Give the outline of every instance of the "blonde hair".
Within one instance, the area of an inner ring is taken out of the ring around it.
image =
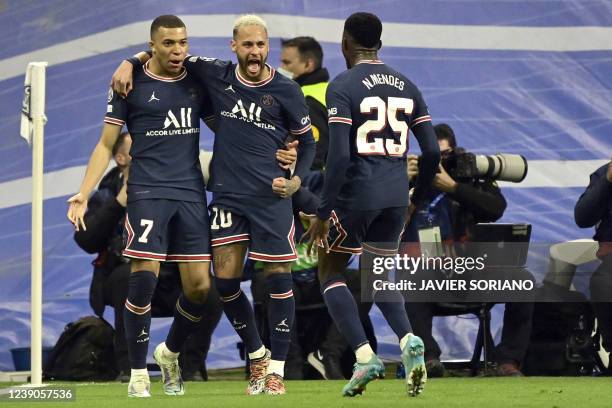
[[[260,17],[254,14],[246,14],[241,16],[234,22],[233,31],[233,36],[234,40],[237,37],[238,31],[241,27],[252,26],[252,25],[261,27],[265,30],[267,35],[267,25],[265,21]]]

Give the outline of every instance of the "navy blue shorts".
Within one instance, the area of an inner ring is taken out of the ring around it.
[[[328,241],[330,247],[329,251],[354,254],[360,254],[364,251],[378,255],[391,256],[397,253],[400,238],[403,232],[406,216],[407,207],[394,207],[377,210],[360,211],[338,208],[332,212],[330,223],[330,229]]]
[[[297,255],[294,241],[295,227],[293,217],[291,200],[272,197],[245,195],[230,193],[214,193],[210,208],[212,246],[214,247],[242,241],[250,241],[249,250],[249,259],[268,262],[289,262],[297,259]]]
[[[123,256],[139,259],[174,262],[194,262],[211,260],[210,247],[209,218],[205,202],[192,202],[164,199],[144,199],[128,202],[125,228],[127,235],[127,245],[123,252]]]

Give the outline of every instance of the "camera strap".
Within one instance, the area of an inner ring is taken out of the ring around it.
[[[440,193],[433,199],[427,207],[427,211],[426,220],[428,225],[424,228],[419,228],[418,233],[422,254],[429,257],[436,257],[445,255],[441,242],[441,233],[440,226],[434,224],[434,220],[433,211],[438,204],[442,200],[446,193]]]
[[[427,208],[427,214],[428,220],[432,219],[433,217],[433,211],[435,208],[444,197],[447,194],[443,192],[439,194],[430,202],[430,203]]]

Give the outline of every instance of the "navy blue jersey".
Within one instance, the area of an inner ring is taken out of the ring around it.
[[[150,72],[147,64],[136,68],[133,75],[134,88],[125,100],[110,90],[105,123],[125,125],[133,138],[130,153],[132,157],[128,182],[128,200],[160,198],[196,202],[205,202],[204,182],[199,160],[199,120],[205,116],[204,111],[211,113],[207,96],[205,92],[186,70],[180,75],[174,78],[160,77]]]
[[[403,75],[380,61],[364,61],[337,76],[329,85],[326,97],[330,128],[330,149],[332,144],[337,147],[335,157],[329,154],[327,164],[326,184],[323,193],[321,206],[317,212],[321,218],[327,218],[335,205],[346,209],[369,210],[407,206],[409,198],[409,181],[407,175],[406,155],[408,148],[408,131],[421,123],[431,122],[427,107],[418,88]],[[344,167],[334,166],[335,161],[347,161]],[[330,174],[344,171],[346,174]],[[336,187],[329,184],[341,183]]]
[[[275,156],[276,150],[284,147],[287,137],[292,135],[300,140],[296,170],[296,175],[309,169],[314,153],[314,146],[308,109],[302,92],[298,84],[278,74],[270,67],[270,77],[256,83],[248,81],[240,76],[237,65],[232,62],[193,56],[185,59],[185,64],[190,74],[199,79],[207,89],[214,107],[216,120],[215,139],[210,171],[211,176],[207,187],[210,191],[265,196],[276,196],[272,190],[272,180],[278,177],[286,177],[286,172],[280,168]],[[312,149],[312,154],[305,155],[309,162],[304,164],[303,149]]]

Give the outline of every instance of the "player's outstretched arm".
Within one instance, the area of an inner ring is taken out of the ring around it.
[[[102,177],[108,166],[112,155],[112,148],[118,137],[122,126],[105,123],[102,132],[100,139],[95,148],[90,158],[84,178],[78,193],[68,199],[69,207],[67,216],[78,232],[80,228],[86,229],[84,218],[87,206],[89,196]]]
[[[350,166],[350,144],[349,140],[351,125],[344,123],[330,122],[329,126],[330,132],[330,138],[329,149],[326,164],[326,169],[323,190],[321,194],[321,203],[317,211],[317,216],[322,220],[327,220],[335,206],[337,197],[345,181],[347,168]]]
[[[323,190],[321,196],[321,201],[315,215],[307,215],[300,212],[300,217],[304,222],[308,221],[310,225],[299,242],[308,242],[308,253],[312,254],[312,249],[315,244],[323,248],[325,252],[329,252],[329,245],[327,239],[329,231],[329,219],[336,202],[336,198],[345,180],[345,175],[350,163],[350,150],[349,137],[351,126],[343,123],[330,123],[330,139],[329,152],[327,157],[325,177]]]
[[[429,120],[414,125],[411,129],[416,138],[422,153],[418,163],[418,177],[412,198],[412,203],[420,203],[424,198],[431,185],[438,168],[440,161],[440,152],[439,147],[431,121]]]
[[[150,55],[146,52],[140,52],[130,59],[122,61],[121,63],[114,73],[111,80],[111,86],[115,92],[124,97],[126,97],[133,88],[133,70],[134,64],[138,63],[143,64],[150,59]]]
[[[299,177],[301,180],[309,172],[316,152],[316,147],[315,142],[310,125],[309,125],[306,131],[296,136],[299,143],[297,146],[297,158],[295,165],[294,177]]]

